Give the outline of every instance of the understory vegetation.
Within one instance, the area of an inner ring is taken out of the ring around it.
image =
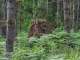
[[[79,60],[80,58],[80,52],[79,54],[80,50],[80,32],[76,33],[67,33],[63,31],[53,31],[53,33],[51,34],[44,35],[39,38],[34,37],[28,38],[27,39],[27,34],[26,36],[25,32],[20,33],[17,38],[17,42],[15,44],[15,49],[14,47],[15,50],[13,55],[13,59],[11,60],[27,60],[25,59],[32,60]]]
[[[0,60],[80,60],[80,0],[0,0]]]
[[[50,34],[48,34],[44,35],[39,38],[35,37],[28,38],[27,34],[24,32],[19,33],[17,37],[17,39],[14,44],[15,47],[14,48],[13,57],[12,55],[12,60],[27,60],[25,59],[32,60],[80,60],[80,32],[74,33],[67,33],[61,30],[62,31],[56,31],[58,30],[54,31]],[[5,39],[1,38],[0,39],[1,39],[0,42],[0,57],[3,57],[4,51],[5,53],[4,49],[4,46],[5,42],[3,40]]]

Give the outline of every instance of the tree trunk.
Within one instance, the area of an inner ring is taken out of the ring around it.
[[[79,31],[80,27],[80,0],[77,0],[77,12],[76,10],[77,14],[77,19],[75,21],[75,30],[76,32]]]
[[[78,0],[79,9],[78,10],[78,30],[80,30],[80,0]]]
[[[61,20],[60,16],[61,18],[60,13],[60,4],[61,0],[57,0],[57,27],[60,27]]]
[[[61,28],[59,27],[63,26],[63,15],[64,17],[63,10],[63,0],[57,0],[57,28]]]
[[[6,35],[7,33],[6,38],[7,38],[6,43],[6,51],[9,52],[13,52],[13,44],[16,38],[16,0],[7,0],[7,31]]]
[[[71,30],[71,22],[72,24],[70,17],[70,4],[69,6],[70,0],[63,0],[64,13],[64,29],[66,32],[70,32]]]

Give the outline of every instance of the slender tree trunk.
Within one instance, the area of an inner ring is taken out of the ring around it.
[[[63,10],[63,0],[57,0],[57,20],[58,24],[57,22],[58,28],[62,26],[63,26],[63,15],[64,17]]]
[[[76,26],[77,27],[76,30],[79,31],[80,27],[80,0],[77,0],[78,7],[77,8],[77,15]]]
[[[77,30],[77,24],[76,26],[77,22],[77,12],[78,2],[77,1],[79,0],[72,0],[74,1],[73,5],[74,3],[74,16],[73,27],[75,33]]]
[[[60,16],[61,18],[60,13],[60,6],[61,8],[60,4],[61,0],[57,0],[57,27],[60,27],[61,21],[61,19]]]
[[[73,22],[72,23],[72,28],[74,32],[74,28],[75,22],[74,23],[75,20],[75,0],[73,0],[72,11],[73,12],[72,15]]]
[[[71,30],[71,25],[70,12],[70,4],[69,6],[70,0],[63,0],[64,13],[64,29],[66,32],[70,32]]]
[[[77,0],[70,0],[70,20],[72,21],[71,25],[72,23],[72,32],[74,32],[75,22],[76,21],[75,18],[76,14],[75,16],[75,9],[76,11],[75,6],[75,1]]]
[[[77,32],[79,27],[80,21],[79,17],[80,15],[79,11],[80,13],[79,9],[80,11],[80,0],[74,0],[74,25],[73,23],[74,32]]]

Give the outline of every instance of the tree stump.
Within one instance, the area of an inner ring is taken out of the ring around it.
[[[50,22],[44,19],[41,19],[37,20],[37,24],[34,19],[31,24],[32,24],[30,28],[29,35],[29,37],[36,36],[36,37],[39,36],[37,37],[44,35],[42,34],[47,34],[52,32],[55,28],[55,24],[53,24]]]

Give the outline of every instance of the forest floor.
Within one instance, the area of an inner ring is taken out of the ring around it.
[[[24,32],[19,33],[17,37],[17,39],[14,45],[14,51],[12,57],[12,59],[10,60],[27,60],[25,59],[32,60],[80,60],[80,47],[78,46],[74,46],[76,47],[72,48],[64,44],[56,43],[55,42],[55,41],[58,42],[56,41],[61,42],[65,42],[66,37],[68,39],[70,39],[70,41],[75,43],[80,44],[79,40],[80,42],[80,33],[79,32],[77,33],[71,33],[71,34],[70,38],[69,35],[68,37],[66,33],[61,31],[62,32],[53,32],[52,34],[48,34],[44,36],[39,37],[41,38],[31,37],[29,42],[29,38],[27,38],[27,34]],[[0,38],[0,60],[5,60],[6,59],[5,56],[5,39],[1,37]]]

